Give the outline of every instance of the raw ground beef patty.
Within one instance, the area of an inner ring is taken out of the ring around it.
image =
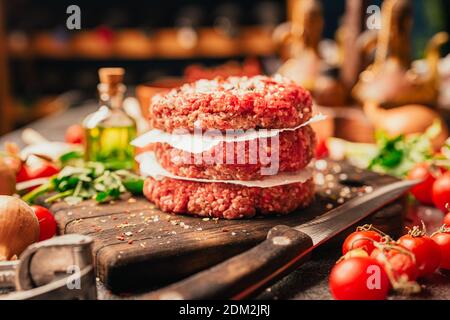
[[[315,134],[309,125],[294,131],[285,131],[280,134],[279,139],[279,144],[277,148],[271,148],[270,139],[267,139],[267,144],[264,145],[265,149],[262,153],[262,158],[259,157],[259,145],[255,143],[253,154],[254,160],[252,165],[249,160],[249,143],[241,144],[241,148],[238,148],[236,143],[221,143],[212,150],[199,154],[195,158],[194,154],[174,148],[167,144],[159,143],[154,145],[153,149],[159,163],[167,170],[176,175],[191,178],[211,179],[220,180],[256,180],[262,178],[265,173],[261,171],[261,167],[273,167],[277,172],[296,171],[305,168],[312,159],[315,145]],[[232,156],[228,155],[228,159],[232,159],[231,163],[226,163],[227,155],[227,150],[231,150]],[[216,157],[218,152],[222,153],[222,157]],[[278,161],[276,167],[271,161]],[[238,161],[238,157],[241,157],[241,165]],[[217,158],[222,160],[220,162],[216,161]]]
[[[203,183],[171,179],[167,178],[158,181],[151,178],[147,178],[144,185],[144,195],[162,210],[176,214],[188,214],[206,217],[215,217],[229,219],[236,219],[253,217],[257,212],[264,215],[277,214],[286,214],[310,204],[314,196],[314,185],[311,179],[306,182],[268,188],[247,187],[223,183]]]
[[[309,120],[312,113],[312,99],[310,93],[290,80],[279,77],[256,76],[251,78],[243,77],[230,77],[226,79],[202,80],[176,88],[165,94],[155,96],[152,101],[149,114],[152,127],[168,132],[172,132],[176,129],[183,128],[193,132],[195,127],[220,130],[233,129],[254,129],[265,128],[269,129],[282,128],[293,128]]]
[[[251,78],[243,77],[231,77],[226,79],[202,80],[174,89],[167,93],[153,98],[149,114],[151,127],[172,133],[178,128],[192,132],[209,129],[223,131],[233,129],[241,130],[256,129],[277,129],[294,128],[310,120],[312,112],[312,99],[310,93],[290,80],[277,77],[256,76]],[[248,218],[258,213],[263,215],[278,214],[286,214],[310,204],[314,196],[314,185],[311,179],[305,182],[267,188],[251,187],[228,183],[208,182],[197,182],[168,178],[157,180],[147,177],[144,187],[144,195],[162,210],[176,214],[184,214],[231,219]],[[274,148],[269,137],[267,149],[262,155],[266,161],[260,161],[259,145],[264,140],[257,140],[258,150],[256,164],[249,161],[249,156],[254,154],[248,152],[250,142],[246,142],[244,148],[238,148],[236,143],[221,143],[212,150],[206,151],[200,159],[210,159],[205,162],[188,161],[193,157],[191,153],[176,149],[167,144],[158,143],[151,146],[159,163],[167,170],[180,177],[214,180],[258,180],[262,178],[262,168],[274,168],[272,160],[278,160],[276,172],[296,171],[304,168],[312,158],[315,145],[315,134],[309,125],[293,131],[283,131],[279,137],[279,148]],[[210,161],[212,156],[227,152],[230,148],[236,160],[225,164]]]

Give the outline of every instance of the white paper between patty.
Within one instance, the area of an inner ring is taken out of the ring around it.
[[[296,183],[303,183],[312,178],[312,168],[307,168],[293,172],[283,172],[273,176],[267,176],[259,180],[244,181],[238,180],[214,180],[194,178],[190,178],[178,176],[171,173],[162,167],[158,162],[153,152],[146,152],[137,156],[136,159],[139,163],[141,174],[145,176],[150,176],[156,180],[160,180],[166,177],[179,180],[208,183],[225,183],[239,185],[247,187],[252,187],[267,188],[279,186]]]
[[[306,125],[326,119],[326,116],[322,114],[317,114],[306,122],[294,128],[258,130],[248,130],[245,133],[232,136],[222,134],[218,135],[210,134],[173,134],[162,131],[158,129],[153,129],[137,138],[130,143],[134,146],[141,148],[145,147],[153,143],[166,143],[174,148],[195,154],[201,153],[210,150],[220,143],[223,142],[240,142],[273,137],[284,131],[294,131]]]

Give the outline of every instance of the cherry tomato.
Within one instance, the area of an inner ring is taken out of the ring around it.
[[[433,203],[432,192],[432,188],[434,183],[436,179],[431,172],[428,164],[422,163],[423,164],[418,164],[409,172],[408,177],[409,180],[419,179],[424,181],[411,188],[411,192],[418,201],[424,204],[432,205]]]
[[[450,229],[446,229],[446,231],[442,231],[435,233],[432,237],[435,243],[439,246],[441,253],[442,260],[441,261],[440,267],[443,269],[450,270]]]
[[[315,150],[315,158],[318,159],[326,158],[329,154],[328,146],[327,145],[326,140],[322,138],[318,138],[318,139]]]
[[[65,140],[67,143],[78,144],[83,144],[85,139],[85,133],[84,128],[80,125],[76,124],[68,127],[65,134]]]
[[[47,209],[41,206],[35,205],[32,206],[32,207],[39,222],[40,228],[40,232],[39,241],[41,241],[49,239],[55,236],[57,227],[56,222],[52,213]]]
[[[16,175],[16,179],[17,183],[26,181],[31,180],[30,175],[29,168],[25,164],[21,164]]]
[[[435,181],[432,188],[433,202],[435,206],[444,212],[448,211],[446,208],[448,203],[450,205],[450,172],[446,172]]]
[[[371,257],[373,258],[385,266],[385,271],[388,267],[392,273],[394,277],[398,282],[402,277],[406,277],[406,281],[415,281],[418,275],[418,271],[415,263],[413,255],[402,251],[401,249],[408,251],[404,248],[399,247],[398,245],[399,249],[394,248],[385,250],[381,250],[377,248],[372,252]]]
[[[365,257],[354,257],[340,262],[334,266],[330,274],[329,283],[330,290],[334,298],[338,300],[382,300],[386,299],[390,286],[390,282],[382,264],[374,259]]]
[[[366,251],[370,255],[375,248],[373,242],[379,242],[382,240],[382,236],[378,232],[370,230],[365,231],[358,231],[354,232],[347,237],[344,242],[342,248],[342,252],[344,256],[348,251],[360,248]]]
[[[443,223],[448,227],[450,227],[450,213],[447,213],[445,217],[444,216],[444,220]]]
[[[60,171],[57,166],[50,162],[43,161],[41,164],[35,167],[30,167],[23,163],[17,174],[16,179],[17,182],[21,182],[35,179],[42,178],[50,177],[56,174]]]
[[[50,162],[42,162],[39,166],[31,168],[30,167],[27,169],[29,178],[32,179],[50,177],[58,173],[59,172],[59,168],[57,166]]]
[[[344,255],[340,258],[343,260],[348,259],[355,257],[369,257],[369,254],[364,249],[358,248],[357,249],[353,249],[349,251]]]
[[[401,237],[398,241],[400,245],[410,250],[415,256],[416,260],[416,264],[418,271],[418,276],[422,277],[431,275],[439,266],[441,262],[441,254],[439,246],[429,237],[425,235],[415,236],[408,234]]]

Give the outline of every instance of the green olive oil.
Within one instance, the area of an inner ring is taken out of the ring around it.
[[[86,129],[87,144],[86,147],[86,156],[89,160],[94,161],[102,162],[112,169],[133,169],[135,161],[134,158],[134,147],[129,144],[136,136],[136,127],[132,126],[124,127],[99,127],[101,126],[90,129]]]
[[[135,165],[134,155],[135,157],[134,147],[129,143],[137,136],[136,123],[122,108],[123,96],[126,89],[122,82],[124,71],[122,68],[102,68],[99,70],[100,80],[98,87],[100,99],[100,108],[95,112],[86,117],[83,124],[84,124],[86,134],[85,157],[87,161],[96,161],[104,163],[107,167],[115,170],[120,169],[133,169]]]

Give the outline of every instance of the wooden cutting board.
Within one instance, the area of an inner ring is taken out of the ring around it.
[[[397,180],[394,178],[356,169],[347,164],[328,162],[325,170],[316,173],[317,195],[313,204],[307,208],[286,216],[272,217],[257,217],[245,220],[227,220],[207,219],[185,216],[176,216],[161,212],[152,204],[142,198],[131,198],[100,206],[89,200],[75,206],[68,206],[64,203],[59,203],[52,206],[58,225],[60,233],[77,233],[88,234],[94,238],[93,253],[99,279],[114,292],[127,292],[145,289],[180,279],[248,249],[263,240],[271,227],[282,224],[292,226],[306,222],[357,195],[357,194]],[[381,210],[365,221],[373,224],[385,231],[394,234],[402,229],[404,214],[400,200]]]

